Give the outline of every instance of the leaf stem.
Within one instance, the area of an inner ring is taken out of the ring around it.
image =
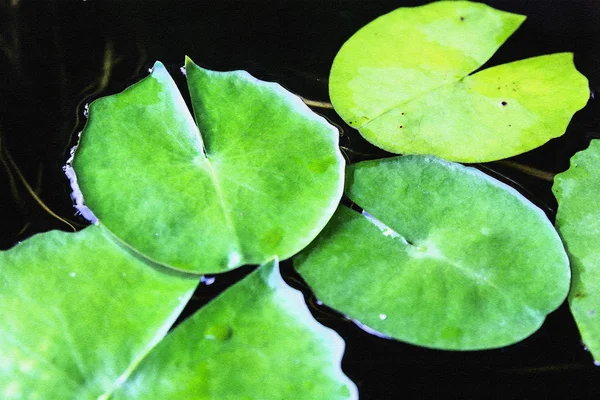
[[[114,55],[114,47],[111,40],[107,40],[105,43],[103,61],[102,71],[100,78],[90,84],[76,96],[82,98],[75,110],[75,125],[73,130],[76,130],[80,125],[80,111],[84,102],[96,96],[106,89],[109,83],[112,73],[113,66],[116,62]],[[68,155],[71,144],[69,141],[64,152]]]
[[[16,163],[8,151],[4,148],[2,148],[2,155],[0,158],[7,161],[12,167],[16,173],[23,185],[36,202],[40,205],[40,207],[50,215],[60,221],[67,225],[75,232],[78,230],[69,222],[52,211],[41,199],[27,181],[23,174],[21,172]]]
[[[79,104],[83,103],[87,99],[92,98],[96,96],[106,89],[109,83],[112,73],[113,66],[116,62],[114,55],[114,47],[111,40],[107,40],[105,43],[102,71],[100,77],[89,85],[82,91],[78,95],[79,97],[86,96]],[[79,110],[79,106],[76,108]]]
[[[494,163],[511,168],[517,170],[526,174],[543,180],[549,182],[553,182],[555,174],[532,167],[508,160],[501,160]]]
[[[299,96],[301,99],[307,106],[312,107],[326,109],[334,109],[332,104],[330,102],[313,100],[305,98],[306,97]]]
[[[11,193],[14,199],[17,203],[20,202],[20,195],[17,188],[14,176],[11,170],[7,160],[4,154],[5,151],[3,146],[2,139],[3,139],[0,133],[0,162],[3,166],[7,174]]]
[[[562,364],[534,367],[516,368],[504,369],[505,372],[521,373],[525,374],[540,373],[551,373],[569,370],[573,370],[584,369],[588,366],[572,363],[570,364]]]

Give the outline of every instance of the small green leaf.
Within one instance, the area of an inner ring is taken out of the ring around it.
[[[194,122],[175,84],[162,64],[156,63],[150,76],[119,94],[99,99],[91,104],[88,122],[82,134],[73,162],[79,185],[87,205],[105,226],[128,245],[154,261],[179,269],[198,273],[219,272],[245,264],[259,264],[273,257],[288,258],[306,246],[324,226],[334,212],[342,192],[344,162],[338,147],[338,131],[279,85],[259,81],[242,71],[221,73],[202,69],[188,59],[186,63],[188,83],[198,128]]]
[[[547,315],[561,304],[568,292],[570,275],[568,260],[559,237],[544,214],[516,191],[476,170],[429,156],[405,156],[355,164],[349,167],[346,192],[350,199],[365,210],[362,214],[341,206],[320,236],[293,260],[296,267],[321,301],[383,334],[411,343],[434,348],[462,350],[493,348],[511,344],[528,336],[539,328]]]
[[[600,208],[598,200],[600,193],[600,140],[592,140],[588,149],[578,153],[572,158],[570,168],[566,171],[556,176],[553,190],[559,205],[556,220],[556,226],[565,243],[572,267],[573,277],[569,301],[571,311],[576,321],[584,342],[597,362],[600,362]]]
[[[460,1],[442,1],[419,7],[398,9],[375,20],[361,29],[342,46],[333,63],[330,79],[330,96],[335,109],[347,123],[357,128],[368,141],[390,152],[408,154],[433,154],[453,161],[480,162],[505,158],[531,150],[564,133],[572,115],[586,104],[589,94],[587,79],[575,69],[570,52],[532,58],[495,67],[469,75],[484,64],[524,20],[524,16],[499,11],[483,4]]]
[[[55,231],[37,235],[0,255],[0,398],[5,399],[95,399],[110,392],[124,380],[139,362],[166,333],[191,296],[198,280],[166,268],[146,263],[135,254],[116,243],[110,234],[101,226],[92,226],[74,234]]]
[[[277,261],[272,261],[265,264],[242,281],[233,286],[179,326],[158,345],[140,365],[120,390],[115,393],[113,399],[212,399],[227,400],[250,399],[357,399],[357,388],[341,371],[340,364],[344,346],[342,339],[333,331],[318,324],[307,309],[301,294],[287,285],[280,276]]]

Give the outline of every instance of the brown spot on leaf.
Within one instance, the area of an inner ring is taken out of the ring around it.
[[[465,20],[465,17],[464,16],[460,16],[460,20],[463,21]]]
[[[585,294],[583,292],[579,292],[579,291],[575,293],[574,292],[574,297],[577,298],[581,298],[585,297]]]
[[[502,101],[501,104],[502,106],[506,106],[508,103],[506,101]]]

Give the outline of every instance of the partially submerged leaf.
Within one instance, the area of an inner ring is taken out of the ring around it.
[[[570,168],[566,171],[556,176],[553,189],[559,205],[556,220],[556,225],[565,243],[572,267],[573,277],[569,301],[571,311],[576,321],[584,342],[597,362],[600,362],[600,208],[598,200],[600,193],[600,140],[592,140],[588,149],[578,153],[572,158]]]
[[[198,280],[162,267],[148,264],[116,242],[102,226],[92,226],[74,234],[55,231],[37,235],[7,251],[0,252],[0,393],[1,399],[95,399],[104,394],[109,393],[124,380],[135,366],[166,333],[191,296]]]
[[[496,10],[484,4],[461,1],[441,1],[418,7],[398,9],[375,20],[361,29],[344,44],[335,58],[330,75],[330,97],[335,109],[348,124],[357,128],[368,141],[390,152],[408,154],[433,154],[453,161],[480,162],[505,158],[531,150],[564,133],[572,115],[586,104],[589,94],[587,79],[575,69],[570,52],[532,58],[491,68],[469,75],[483,65],[524,20],[524,16]]]
[[[242,281],[233,286],[179,326],[152,351],[113,398],[118,399],[216,399],[223,400],[254,399],[357,399],[356,387],[341,371],[340,364],[344,346],[342,339],[333,331],[318,324],[311,315],[301,294],[287,285],[280,276],[277,261],[272,261],[265,264]]]
[[[284,260],[304,248],[320,231],[334,212],[342,192],[344,162],[338,147],[338,131],[311,111],[300,100],[276,84],[258,81],[243,71],[221,73],[202,69],[188,59],[186,64],[188,82],[198,128],[194,122],[175,84],[162,64],[156,63],[150,76],[119,94],[99,99],[90,105],[89,120],[82,134],[73,162],[79,184],[87,205],[107,228],[127,244],[148,258],[168,266],[198,273],[216,273],[245,264],[260,264],[276,255]]]
[[[350,199],[365,210],[362,214],[341,206],[320,236],[294,259],[295,266],[313,289],[318,299],[367,326],[384,334],[413,344],[442,349],[467,350],[501,347],[521,340],[538,329],[547,315],[561,304],[568,292],[570,275],[568,260],[559,237],[544,214],[516,191],[476,170],[429,156],[406,156],[354,164],[348,168],[346,192]]]

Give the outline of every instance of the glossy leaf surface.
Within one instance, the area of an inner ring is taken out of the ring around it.
[[[441,1],[418,7],[398,9],[375,20],[361,29],[344,44],[335,58],[330,75],[330,98],[336,110],[348,124],[357,128],[368,141],[390,152],[408,154],[431,154],[454,161],[479,162],[505,158],[528,151],[564,133],[573,114],[585,105],[589,96],[587,80],[575,69],[570,52],[537,57],[497,66],[469,75],[482,66],[520,25],[526,17],[496,10],[484,4],[461,1]]]
[[[592,140],[588,149],[578,153],[572,158],[570,167],[567,171],[557,175],[553,189],[559,204],[556,221],[556,225],[565,243],[571,262],[573,273],[573,278],[569,301],[571,311],[576,321],[584,342],[597,362],[600,362],[600,252],[600,207],[598,201],[600,193],[600,140]]]
[[[476,170],[429,156],[406,156],[354,164],[348,168],[346,194],[366,212],[362,214],[341,206],[321,235],[305,250],[294,258],[295,266],[321,301],[369,327],[386,335],[411,343],[434,348],[464,350],[501,347],[523,339],[538,329],[547,315],[561,304],[568,292],[570,275],[568,260],[557,233],[542,212],[514,190]]]
[[[151,352],[122,388],[115,394],[114,399],[214,399],[227,400],[250,399],[357,399],[356,387],[341,371],[340,364],[344,346],[342,339],[333,331],[317,323],[311,315],[300,292],[289,287],[280,276],[277,261],[267,263],[240,282],[230,288],[179,326]]]
[[[245,264],[260,264],[276,255],[283,259],[295,254],[313,239],[333,214],[342,192],[344,161],[337,147],[339,132],[322,118],[311,112],[300,100],[276,84],[259,81],[242,71],[220,73],[200,68],[187,60],[187,78],[198,128],[175,84],[161,63],[156,64],[151,75],[119,94],[99,99],[91,104],[88,121],[74,157],[74,167],[86,203],[103,224],[128,245],[154,261],[179,269],[200,273],[219,272]]]
[[[92,226],[74,234],[55,231],[37,235],[0,254],[0,398],[5,399],[95,399],[110,392],[125,379],[134,367],[166,333],[189,299],[199,281],[168,269],[145,263],[129,250],[117,243],[105,229],[99,226]]]

